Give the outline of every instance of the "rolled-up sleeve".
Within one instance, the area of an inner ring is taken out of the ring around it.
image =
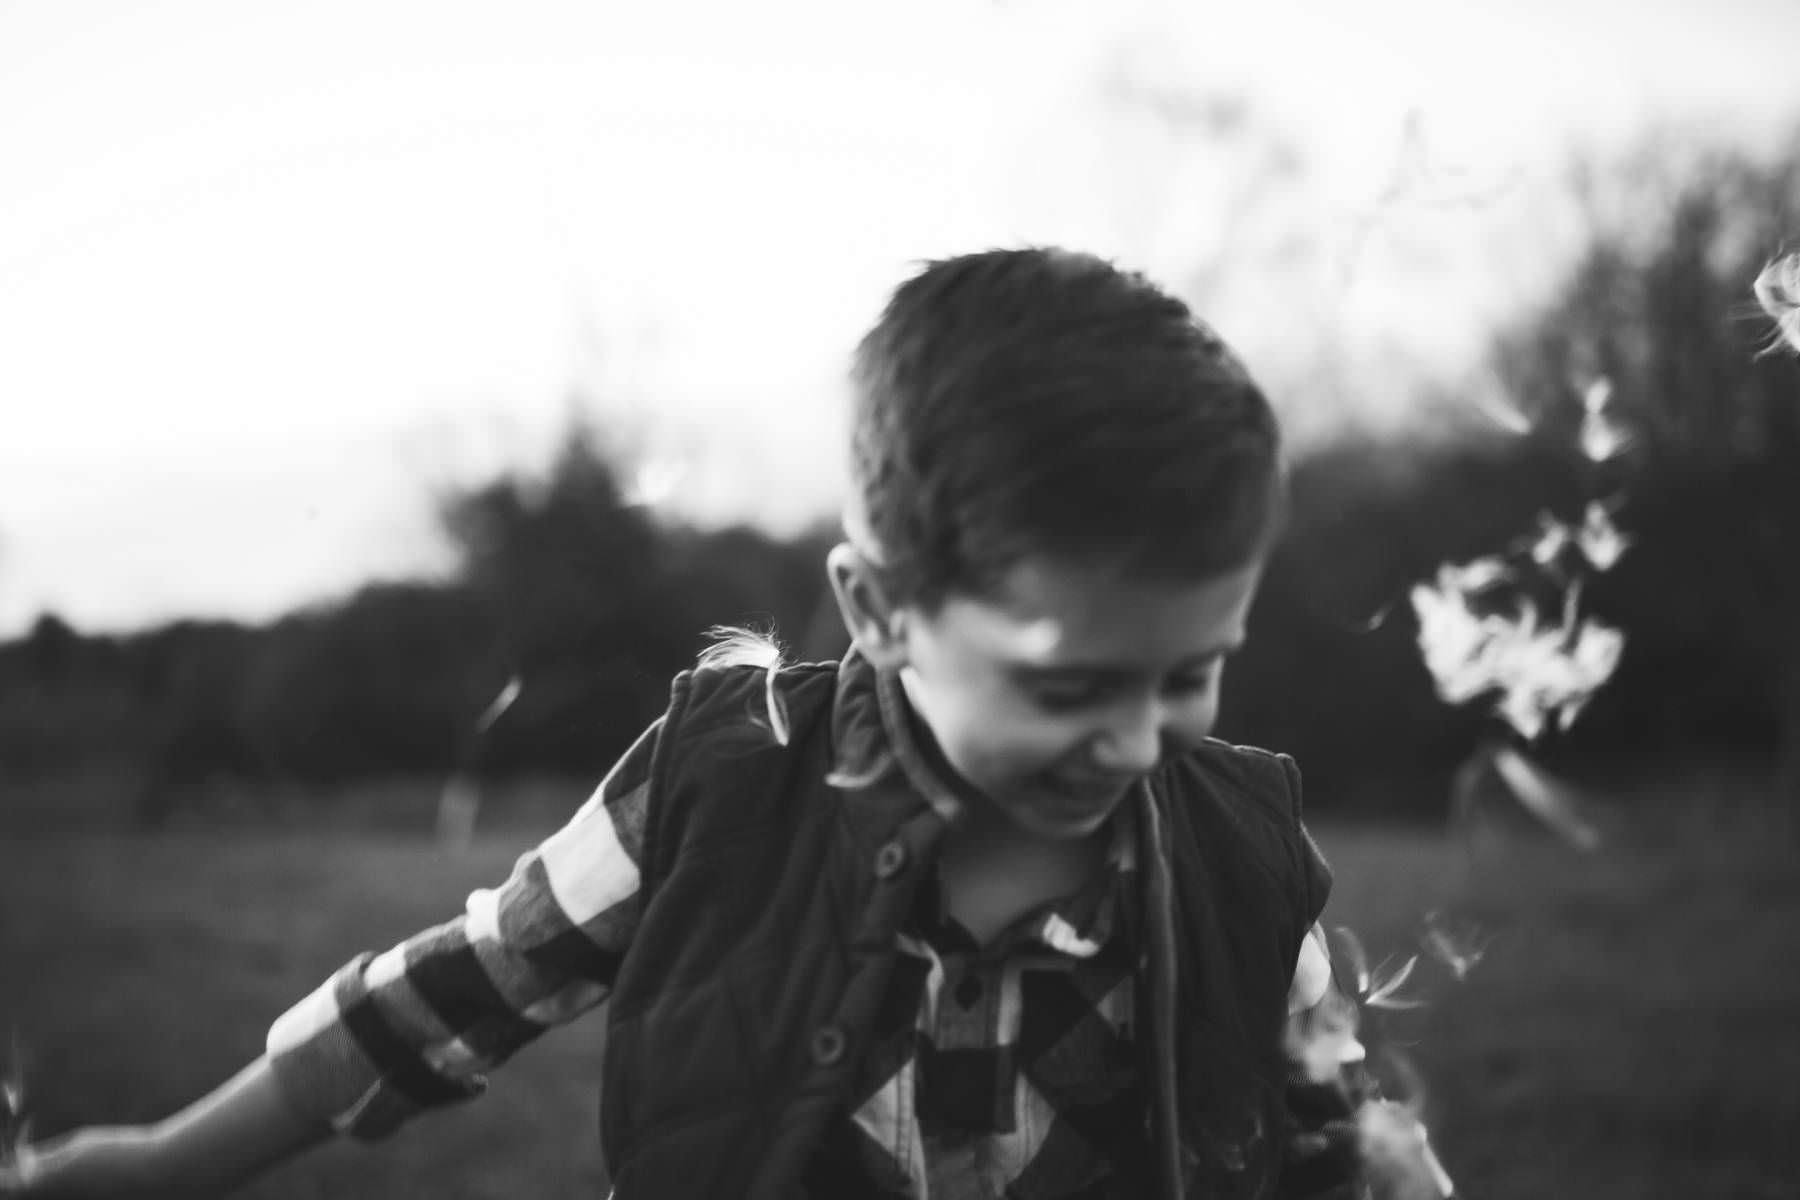
[[[298,1113],[340,1132],[365,1139],[385,1136],[416,1113],[480,1095],[489,1072],[548,1029],[573,1020],[606,999],[639,919],[639,857],[657,723],[644,734],[564,827],[521,857],[502,886],[472,892],[462,914],[378,954],[360,954],[273,1023],[265,1047],[276,1078]]]

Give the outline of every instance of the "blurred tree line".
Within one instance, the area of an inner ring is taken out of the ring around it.
[[[1397,442],[1346,441],[1295,465],[1293,517],[1252,618],[1253,635],[1228,684],[1220,735],[1296,753],[1320,806],[1389,817],[1442,816],[1448,778],[1492,718],[1441,704],[1421,663],[1406,590],[1442,562],[1486,555],[1533,531],[1542,511],[1577,519],[1588,499],[1607,498],[1635,543],[1618,567],[1593,581],[1585,607],[1628,634],[1621,669],[1574,728],[1540,747],[1550,759],[1631,762],[1672,754],[1780,758],[1784,808],[1800,813],[1800,367],[1791,353],[1766,353],[1770,325],[1750,303],[1752,278],[1800,227],[1800,149],[1775,164],[1736,155],[1647,155],[1583,184],[1589,246],[1545,305],[1495,335],[1492,366],[1510,404],[1530,419],[1529,432]],[[542,479],[507,478],[447,498],[441,512],[461,569],[445,583],[386,583],[261,627],[189,621],[122,637],[85,636],[51,614],[0,650],[0,784],[96,763],[117,766],[132,783],[136,816],[154,825],[210,788],[312,789],[375,775],[564,772],[597,777],[663,707],[671,674],[692,661],[713,624],[760,624],[780,631],[794,658],[836,658],[846,645],[822,572],[832,527],[785,540],[749,527],[696,530],[630,501],[627,470],[592,430],[576,427]],[[1578,449],[1584,396],[1596,379],[1609,381],[1631,443],[1619,457],[1595,464]],[[512,679],[518,699],[482,733],[476,719]]]
[[[295,613],[265,626],[190,620],[127,636],[82,636],[53,614],[40,618],[26,637],[0,646],[0,786],[69,768],[109,768],[133,790],[131,806],[141,822],[159,824],[189,804],[210,808],[222,793],[307,795],[355,779],[383,776],[602,772],[664,707],[673,673],[694,660],[713,624],[734,623],[794,631],[813,621],[828,532],[781,540],[748,526],[700,530],[670,522],[626,496],[627,472],[590,429],[577,425],[542,479],[505,478],[444,499],[440,516],[461,568],[446,582],[375,583],[332,605]],[[477,718],[513,680],[518,698],[483,732]]]

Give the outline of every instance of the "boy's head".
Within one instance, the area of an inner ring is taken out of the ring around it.
[[[1191,582],[1258,560],[1276,524],[1281,492],[1276,421],[1264,397],[1232,352],[1176,298],[1096,257],[1053,249],[984,252],[933,263],[899,287],[855,355],[849,520],[853,541],[878,567],[894,600],[930,609],[952,593],[985,594],[1018,562],[1037,554],[1108,567],[1138,578]]]
[[[877,664],[901,669],[910,698],[953,767],[1020,824],[1048,834],[1102,822],[1125,781],[1150,769],[1167,741],[1202,737],[1212,726],[1221,656],[1238,643],[1260,564],[1279,522],[1282,488],[1277,425],[1267,401],[1230,350],[1180,302],[1143,279],[1091,256],[1048,248],[979,253],[934,263],[900,287],[855,356],[849,544],[834,553],[830,569],[853,636]]]

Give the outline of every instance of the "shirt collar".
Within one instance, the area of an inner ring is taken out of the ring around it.
[[[945,764],[940,753],[917,728],[898,673],[877,668],[853,646],[840,664],[833,714],[834,767],[832,781],[842,787],[861,790],[896,774],[946,824],[954,825],[967,810],[966,783]],[[1088,885],[1038,917],[1032,928],[1037,938],[1053,948],[1080,958],[1092,956],[1110,939],[1128,910],[1128,881],[1135,877],[1139,851],[1140,805],[1149,801],[1147,786],[1139,784],[1115,812],[1106,864]]]
[[[945,823],[955,824],[966,810],[966,802],[958,792],[967,785],[940,763],[942,759],[915,734],[910,708],[897,672],[877,668],[853,645],[840,665],[833,712],[834,766],[831,779],[839,786],[852,788],[870,785],[897,771],[911,788]]]

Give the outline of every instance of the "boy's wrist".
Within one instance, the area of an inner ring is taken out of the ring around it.
[[[151,1130],[142,1127],[118,1126],[81,1129],[46,1142],[20,1147],[10,1164],[0,1170],[0,1197],[36,1200],[82,1200],[93,1197],[176,1195],[178,1190],[163,1178],[157,1159],[159,1147]]]

